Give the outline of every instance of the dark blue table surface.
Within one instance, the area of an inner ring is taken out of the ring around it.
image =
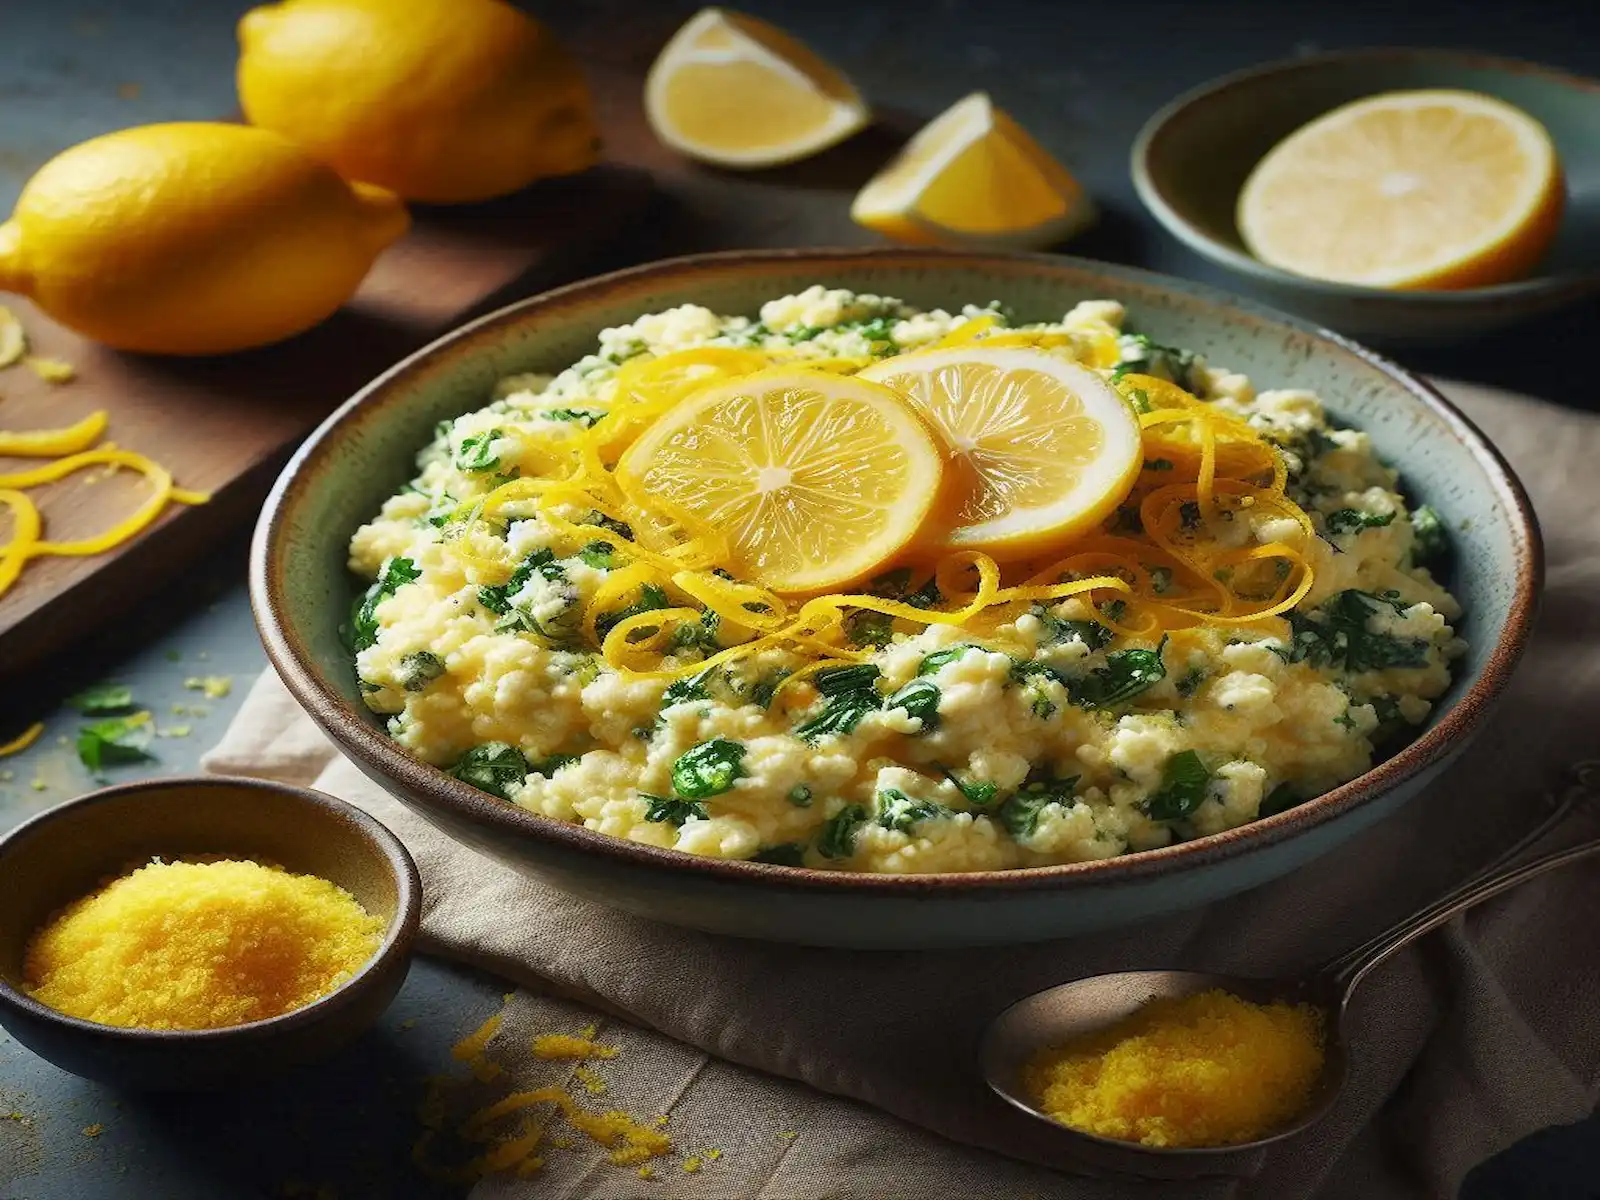
[[[1217,271],[1168,238],[1139,208],[1126,171],[1127,148],[1141,121],[1163,101],[1209,77],[1256,62],[1349,45],[1441,45],[1492,51],[1600,76],[1600,40],[1593,3],[1471,5],[1424,0],[1303,5],[1246,1],[1210,4],[1126,0],[1114,5],[955,0],[911,4],[752,1],[740,7],[782,23],[844,67],[894,126],[913,126],[968,91],[983,87],[1071,166],[1103,205],[1105,221],[1070,249],[1227,285]],[[409,1166],[423,1077],[448,1063],[448,1046],[494,1008],[498,984],[449,965],[423,959],[379,1028],[331,1062],[269,1088],[215,1098],[126,1096],[57,1071],[0,1034],[0,1200],[80,1198],[188,1200],[325,1194],[342,1199],[441,1195]],[[58,149],[115,127],[161,120],[210,118],[233,109],[234,20],[248,6],[224,0],[0,1],[0,206],[7,210],[29,173]],[[192,771],[264,664],[244,596],[241,546],[236,546],[38,677],[6,689],[0,717],[47,716],[48,733],[32,751],[0,764],[0,832],[93,786],[69,745],[77,720],[54,701],[83,682],[107,677],[132,684],[170,736],[157,739],[155,764],[118,770],[117,779]],[[610,266],[693,249],[761,244],[870,242],[846,217],[856,164],[846,155],[809,176],[805,167],[745,179],[689,169],[664,180],[658,208],[594,265]],[[1406,358],[1408,364],[1589,406],[1591,372],[1571,347],[1592,336],[1598,310],[1593,305],[1516,334]],[[529,5],[595,58],[639,65],[691,5],[612,2]],[[229,678],[232,694],[209,699],[184,684],[197,675]]]

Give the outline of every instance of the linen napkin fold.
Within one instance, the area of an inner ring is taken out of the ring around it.
[[[1018,947],[893,953],[827,950],[756,943],[677,929],[581,902],[476,854],[406,809],[335,752],[270,673],[261,679],[206,767],[312,785],[358,804],[393,829],[414,853],[425,882],[424,949],[481,966],[518,984],[502,1037],[584,1024],[592,1007],[629,1020],[607,1029],[623,1046],[607,1101],[667,1113],[676,1144],[723,1150],[691,1174],[669,1165],[653,1183],[581,1154],[552,1156],[537,1182],[538,1196],[843,1196],[1236,1197],[1452,1196],[1469,1168],[1533,1129],[1586,1116],[1600,1090],[1600,930],[1600,871],[1582,865],[1552,874],[1476,911],[1388,964],[1365,984],[1351,1012],[1352,1071],[1337,1108],[1312,1131],[1267,1156],[1253,1177],[1166,1185],[1108,1181],[1041,1168],[1073,1166],[1039,1129],[994,1101],[975,1074],[973,1052],[984,1022],[1013,999],[1041,987],[1092,972],[1170,965],[1270,976],[1305,969],[1348,948],[1472,874],[1540,821],[1567,765],[1600,749],[1591,717],[1600,698],[1600,514],[1600,417],[1459,383],[1446,391],[1494,439],[1530,488],[1546,534],[1548,566],[1543,618],[1525,661],[1494,719],[1458,763],[1402,812],[1289,877],[1203,909],[1079,939]],[[1600,832],[1600,806],[1588,805],[1551,837],[1564,843]],[[534,1195],[534,1183],[494,1176],[478,1185],[475,1197]],[[546,1083],[554,1065],[505,1060],[517,1086]]]

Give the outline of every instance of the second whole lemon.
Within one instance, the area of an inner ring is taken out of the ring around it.
[[[237,81],[242,110],[252,123],[292,137],[348,178],[384,186],[411,200],[438,203],[476,202],[509,193],[542,178],[579,172],[597,162],[599,144],[590,95],[578,66],[545,26],[499,0],[288,0],[252,10],[240,21]]]
[[[0,227],[0,290],[23,294],[56,320],[93,339],[124,350],[187,355],[234,351],[280,340],[323,320],[353,294],[378,254],[407,229],[408,213],[392,192],[348,182],[281,135],[240,125],[194,122],[137,127],[95,138],[69,149],[45,164],[24,187],[12,218]]]

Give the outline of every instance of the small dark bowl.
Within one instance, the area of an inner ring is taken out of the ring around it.
[[[1600,292],[1600,159],[1600,82],[1525,62],[1453,50],[1380,48],[1330,52],[1243,70],[1202,85],[1169,102],[1146,122],[1131,150],[1131,172],[1141,200],[1173,236],[1233,274],[1232,284],[1250,295],[1339,332],[1380,345],[1445,344],[1532,320]],[[1484,92],[1521,108],[1545,125],[1556,145],[1566,177],[1567,202],[1560,229],[1543,263],[1529,277],[1493,286],[1446,291],[1397,291],[1318,280],[1286,272],[1254,258],[1245,247],[1233,216],[1239,191],[1256,163],[1282,139],[1311,120],[1347,102],[1386,91],[1442,88]]]
[[[122,1087],[161,1090],[208,1089],[259,1080],[330,1053],[370,1027],[394,998],[407,974],[419,921],[421,885],[412,857],[394,835],[371,817],[343,802],[318,792],[253,779],[198,776],[147,781],[106,788],[42,814],[0,839],[0,879],[5,880],[0,915],[0,1024],[22,1044],[66,1071]],[[270,861],[292,872],[318,875],[349,891],[362,906],[388,923],[384,938],[373,958],[341,987],[305,1007],[273,1018],[214,1030],[156,1030],[114,1027],[71,1017],[32,999],[22,987],[24,951],[31,936],[58,910],[156,855],[168,857],[214,853]]]

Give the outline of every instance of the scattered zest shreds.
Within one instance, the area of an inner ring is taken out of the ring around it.
[[[0,745],[0,758],[8,757],[22,752],[35,743],[44,732],[46,726],[41,722],[35,722],[20,735]]]
[[[21,361],[26,353],[27,341],[25,332],[21,324],[10,309],[0,306],[0,368],[10,367]]]

